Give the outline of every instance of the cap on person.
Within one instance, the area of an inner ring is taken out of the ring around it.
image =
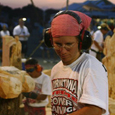
[[[107,30],[107,31],[111,30],[109,26],[107,25],[109,24],[103,23],[100,25],[100,29]]]

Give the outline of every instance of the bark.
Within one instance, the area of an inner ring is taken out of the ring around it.
[[[11,99],[6,99],[0,98],[0,115],[24,115],[24,111],[23,108],[20,108],[20,101],[21,97],[20,99],[21,94],[19,97]]]

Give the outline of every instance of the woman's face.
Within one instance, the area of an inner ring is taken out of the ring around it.
[[[58,54],[62,61],[64,65],[68,65],[75,61],[80,55],[80,52],[78,48],[78,39],[74,36],[62,36],[64,37],[54,38],[53,39],[53,45],[56,52]]]

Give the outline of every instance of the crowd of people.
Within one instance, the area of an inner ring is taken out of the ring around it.
[[[24,21],[23,18],[20,18],[18,22],[18,25],[15,26],[13,30],[12,34],[14,38],[17,36],[18,36],[20,41],[22,45],[22,58],[26,56],[25,55],[27,51],[28,47],[27,49],[27,44],[28,38],[30,35],[30,34],[27,27],[24,25]],[[3,45],[2,41],[3,37],[7,35],[10,36],[11,34],[9,30],[8,29],[8,25],[7,24],[3,24],[2,26],[1,24],[2,28],[0,32],[0,47],[2,50],[2,43]]]
[[[94,42],[92,46],[91,45],[91,50],[88,51],[90,54],[96,57],[95,53],[96,54],[98,54],[97,58],[101,58],[99,60],[101,61],[104,56],[102,52],[103,52],[103,50],[104,44],[103,46],[106,36],[108,35],[112,36],[113,34],[114,25],[112,24],[108,24],[102,21],[101,21],[97,23],[93,20],[90,25],[89,30],[91,35],[92,35]],[[10,35],[16,37],[14,36],[18,36],[20,41],[22,45],[22,58],[23,58],[27,57],[28,45],[27,43],[29,39],[28,38],[30,37],[30,33],[28,28],[29,27],[25,26],[25,21],[24,23],[23,18],[20,18],[17,23],[12,30],[12,32],[9,30],[8,25],[9,24],[4,23],[0,23],[1,28],[0,31],[0,49],[2,49],[2,37],[6,35]],[[43,42],[40,47],[39,48],[41,51],[42,52],[41,55],[43,59],[44,63],[47,63],[47,60],[45,60],[46,56],[49,61],[51,57],[50,49],[46,47],[45,43]],[[103,25],[103,26],[107,26],[107,30],[104,31],[107,31],[103,33],[103,29],[104,30],[101,26]],[[96,43],[97,45],[96,39],[100,40],[99,42],[100,45],[95,47]],[[41,37],[39,39],[39,44],[42,40],[43,41],[43,35],[41,35]],[[57,56],[53,50],[54,57],[53,55],[54,58],[57,57]],[[102,28],[98,29],[98,27],[99,26]],[[100,36],[99,34],[100,32]],[[99,38],[96,38],[97,37]],[[96,53],[97,52],[99,53]]]
[[[15,38],[17,36],[18,36],[20,41],[22,45],[22,58],[27,58],[28,56],[27,54],[29,50],[28,47],[29,46],[28,41],[30,39],[30,35],[33,40],[36,39],[32,36],[35,36],[31,34],[29,30],[30,30],[25,24],[25,20],[24,22],[23,18],[20,18],[18,21],[18,22],[14,27],[12,30],[13,31],[9,31],[8,25],[5,23],[0,23],[0,28],[1,26],[0,31],[0,47],[2,50],[2,44],[3,44],[2,42],[3,36],[7,35],[9,36],[13,36]],[[41,34],[42,29],[42,27],[40,31],[40,27],[38,30],[39,35],[36,36],[36,37],[38,40],[38,44],[39,48],[41,51],[41,56],[43,60],[44,63],[51,62],[52,64],[54,60],[49,59],[51,58],[51,52],[53,52],[52,55],[53,53],[53,58],[56,58],[56,54],[55,54],[54,50],[47,48],[44,42],[43,37],[43,31]],[[38,47],[36,45],[36,47],[33,51]],[[56,62],[58,61],[56,60],[55,60]],[[45,59],[47,58],[48,60]],[[36,27],[36,24],[35,25]]]
[[[60,60],[51,70],[51,78],[47,75],[42,72],[43,69],[41,65],[39,65],[36,59],[28,59],[25,63],[25,71],[34,79],[36,84],[34,91],[27,93],[23,93],[23,96],[27,98],[24,103],[25,105],[25,113],[28,115],[46,115],[45,107],[47,106],[48,102],[48,96],[51,95],[51,103],[52,115],[109,115],[108,102],[108,83],[107,72],[106,68],[102,63],[104,43],[104,37],[108,35],[113,36],[113,29],[112,31],[109,26],[105,23],[100,24],[100,29],[98,29],[92,33],[90,30],[91,18],[85,14],[78,11],[71,11],[67,10],[65,11],[61,11],[57,13],[52,20],[50,28],[45,29],[44,33],[44,42],[47,47],[53,48],[57,55],[59,56]],[[13,30],[13,36],[18,36],[22,44],[22,51],[23,57],[27,50],[27,41],[30,34],[22,19],[19,19],[19,24]],[[1,35],[10,35],[8,30],[6,26],[3,26],[3,30],[1,31]],[[111,32],[112,34],[108,34]]]
[[[29,51],[28,49],[28,45],[27,43],[29,39],[28,38],[30,37],[30,33],[28,28],[29,27],[25,26],[25,21],[24,23],[23,18],[20,18],[12,30],[13,31],[9,30],[8,25],[9,24],[4,23],[0,23],[1,28],[0,31],[0,47],[2,50],[2,37],[6,35],[10,35],[16,37],[14,36],[18,36],[20,41],[22,45],[22,58],[28,57],[27,56],[27,52]],[[102,52],[103,48],[102,49],[105,38],[106,38],[106,35],[108,35],[112,36],[114,27],[114,24],[108,24],[102,21],[98,22],[98,23],[92,19],[92,21],[89,28],[90,28],[90,32],[94,40],[94,44],[95,42],[96,41],[94,35],[95,37],[96,33],[98,34],[100,30],[101,30],[100,34],[101,33],[104,35],[100,35],[102,39],[100,39],[100,37],[97,38],[104,41],[102,41],[100,42],[103,42],[102,44],[100,43],[101,45],[101,47],[97,47],[100,48],[101,48],[99,52],[97,49],[96,47],[96,51],[95,48],[91,48],[91,50],[87,52],[90,52],[90,54],[95,56],[96,58],[95,53],[97,52],[98,56],[96,56],[101,58],[99,60],[101,61],[104,56]],[[51,58],[51,54],[55,55],[53,57],[53,58],[57,58],[57,56],[54,51],[54,50],[51,49],[50,51],[50,49],[46,47],[45,43],[41,43],[41,46],[38,48],[40,49],[42,53],[41,52],[41,56],[44,60],[42,61],[45,63],[47,63],[47,60],[44,58],[47,58],[49,62],[51,61],[50,58]],[[102,29],[98,29],[98,26],[101,26],[102,23],[102,25],[105,24],[109,27],[106,28],[109,28],[109,31],[105,33],[101,32],[104,30],[101,28]],[[43,35],[41,35],[41,37],[39,39],[39,44],[42,40],[43,42]],[[95,45],[92,45],[92,47],[95,47]],[[99,30],[98,31],[98,32],[95,31]],[[95,49],[96,52],[94,52]],[[54,53],[51,53],[52,52]],[[56,61],[57,63],[57,60]]]

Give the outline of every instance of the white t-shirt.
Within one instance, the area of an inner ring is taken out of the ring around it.
[[[10,33],[7,29],[6,31],[1,30],[0,33],[1,38],[2,37],[6,35],[10,35]]]
[[[14,37],[16,35],[30,35],[30,34],[26,26],[23,26],[23,28],[20,27],[20,25],[18,25],[13,29],[13,33]],[[19,40],[22,41],[27,41],[28,39],[28,37],[24,38],[23,37],[19,37]]]
[[[100,62],[94,57],[88,54],[84,53],[77,59],[77,60],[70,65],[66,66],[63,65],[62,61],[61,61],[55,65],[52,69],[51,73],[52,87],[52,114],[55,115],[66,115],[71,113],[84,107],[86,105],[84,104],[89,104],[97,106],[103,109],[104,110],[103,112],[107,111],[106,112],[106,113],[102,115],[108,115],[108,81],[106,69],[104,67],[101,62]]]
[[[35,82],[35,88],[33,92],[35,92],[39,94],[51,95],[51,80],[49,76],[43,73],[42,74],[42,75],[37,78],[34,78]],[[28,99],[28,105],[34,107],[44,107],[48,104],[49,100],[48,102],[48,96],[45,100],[41,101],[33,99]]]
[[[94,34],[94,39],[97,43],[98,41],[98,43],[101,47],[103,43],[103,35],[101,31],[99,30],[97,30]],[[98,52],[100,50],[95,46],[94,42],[91,47],[91,49],[92,49]],[[89,53],[90,54],[94,56],[95,58],[96,56],[96,52],[90,50]]]

